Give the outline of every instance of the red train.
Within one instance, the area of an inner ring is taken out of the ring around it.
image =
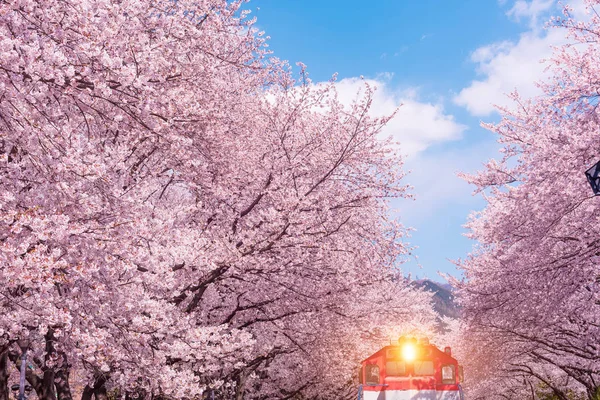
[[[428,339],[421,339],[401,337],[397,345],[385,346],[362,362],[359,375],[359,387],[358,400],[464,400],[464,395],[460,384],[463,379],[463,371],[457,360],[451,356],[451,347],[445,347],[444,351],[429,343]]]

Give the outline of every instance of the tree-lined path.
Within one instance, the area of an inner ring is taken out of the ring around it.
[[[480,3],[443,4],[431,21],[449,20],[445,33],[425,31],[410,43],[377,55],[379,66],[405,56],[406,77],[431,72],[425,53],[443,58],[449,65],[437,71],[439,87],[399,84],[393,89],[394,71],[373,69],[366,78],[349,75],[360,62],[340,62],[343,76],[312,82],[309,67],[281,60],[244,0],[0,0],[0,400],[8,400],[26,353],[25,380],[39,400],[178,399],[356,399],[359,362],[399,335],[426,335],[441,347],[448,344],[466,372],[465,391],[470,399],[598,400],[600,395],[600,206],[583,173],[599,160],[600,0],[587,0],[559,6],[552,0],[513,0],[502,13],[516,20],[528,18],[527,32],[516,42],[478,43],[469,57],[479,68],[480,80],[464,79],[453,62],[460,49],[445,54],[444,47],[477,28],[483,40],[501,28],[479,26]],[[415,23],[415,29],[433,29],[405,3],[380,3],[336,10],[358,33],[348,51],[362,56],[388,39],[380,31],[375,45],[362,40],[391,25]],[[423,260],[454,259],[463,244],[457,226],[451,235],[443,231],[478,207],[465,226],[474,246],[450,269],[440,267],[454,286],[443,298],[459,303],[458,311],[426,288],[442,286],[407,275]],[[495,134],[501,150],[481,139],[459,144],[474,116],[489,118],[484,127]],[[316,29],[303,35],[317,50],[336,32],[338,20],[325,18],[332,35]],[[463,200],[453,174],[458,166],[479,200]],[[546,55],[541,72],[521,60]],[[420,251],[419,229],[436,231]],[[324,65],[340,51],[332,46],[319,55]],[[441,41],[437,51],[416,50],[435,40]],[[291,25],[306,16],[298,11],[295,18],[279,19]],[[557,12],[544,33],[540,22]],[[435,310],[451,310],[453,318],[441,318]],[[512,85],[508,99],[495,92]],[[322,4],[315,18],[329,13]],[[350,16],[361,9],[360,24]]]

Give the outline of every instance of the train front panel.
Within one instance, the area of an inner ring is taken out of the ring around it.
[[[359,376],[361,385],[359,389],[359,399],[364,400],[464,400],[460,383],[462,376],[462,368],[451,354],[451,350],[448,346],[442,351],[424,339],[418,342],[414,339],[401,338],[398,345],[386,346],[362,362]]]

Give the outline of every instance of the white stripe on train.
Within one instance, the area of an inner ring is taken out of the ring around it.
[[[447,391],[425,390],[387,390],[383,391],[364,391],[362,395],[362,399],[367,400],[460,400],[460,395],[459,391]]]

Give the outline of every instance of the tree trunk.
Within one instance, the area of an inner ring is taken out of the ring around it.
[[[237,381],[235,397],[235,400],[243,400],[245,388],[245,385],[247,377],[247,373],[245,370],[241,370],[239,375]]]
[[[55,379],[54,369],[48,368],[43,374],[42,382],[41,393],[38,393],[39,400],[56,400],[56,394],[54,386],[54,377]]]
[[[94,387],[94,392],[95,400],[108,400],[107,391],[105,386],[103,382],[99,387],[95,388]]]
[[[10,375],[9,371],[9,367],[8,348],[0,349],[0,400],[9,400],[9,396],[8,381]]]
[[[93,397],[94,392],[93,388],[88,385],[86,385],[82,393],[81,400],[92,400],[92,395]]]
[[[94,396],[96,400],[107,400],[108,398],[106,389],[105,384],[108,378],[105,374],[101,374],[96,377],[93,386],[86,385],[81,396],[81,400],[92,400],[92,396]]]
[[[67,359],[66,354],[62,353],[61,352],[62,364],[60,367],[56,369],[55,374],[55,378],[54,382],[56,388],[57,400],[72,400],[72,396],[70,387],[69,382],[70,366]]]
[[[86,385],[81,396],[81,400],[92,400],[92,396],[94,396],[96,400],[108,400],[107,391],[105,385],[107,378],[105,375],[98,375],[95,379],[95,381],[93,386]]]
[[[55,353],[54,340],[55,340],[53,328],[49,328],[45,335],[45,348],[46,352],[43,366],[42,367],[43,374],[42,381],[41,393],[38,393],[39,400],[56,400],[56,391],[54,386],[55,374],[54,368],[47,366]]]

